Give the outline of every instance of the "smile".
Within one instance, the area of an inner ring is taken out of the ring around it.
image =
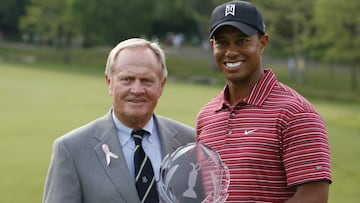
[[[129,99],[126,101],[133,103],[145,103],[146,101],[146,99],[132,98],[130,99]]]
[[[130,102],[135,103],[144,103],[146,101],[144,100],[130,100]]]
[[[233,63],[228,62],[224,64],[226,65],[226,66],[230,68],[232,68],[240,66],[243,62],[241,61]]]

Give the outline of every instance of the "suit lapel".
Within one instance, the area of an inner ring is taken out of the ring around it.
[[[139,200],[134,181],[129,172],[123,152],[117,136],[116,130],[111,117],[111,113],[108,113],[105,117],[104,122],[102,126],[102,132],[94,136],[99,142],[94,149],[98,157],[99,162],[103,167],[110,180],[113,184],[117,190],[126,202],[138,202]],[[107,145],[111,152],[118,156],[118,158],[110,158],[110,163],[108,166],[106,160],[106,155],[103,149],[103,145]]]
[[[162,148],[162,158],[164,158],[167,154],[172,152],[176,150],[177,148],[177,146],[182,145],[179,143],[181,143],[178,137],[178,133],[170,126],[166,122],[163,118],[159,116],[155,116],[155,120],[157,124],[159,132],[160,140]]]

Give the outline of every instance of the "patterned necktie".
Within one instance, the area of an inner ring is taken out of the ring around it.
[[[135,141],[134,163],[135,167],[136,182],[136,186],[139,197],[142,203],[158,203],[159,200],[156,188],[156,183],[154,174],[152,166],[150,160],[146,155],[142,147],[141,143],[144,135],[147,131],[143,130],[133,130],[131,134]]]

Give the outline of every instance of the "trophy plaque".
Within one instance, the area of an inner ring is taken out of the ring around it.
[[[158,185],[159,194],[162,202],[167,203],[224,203],[228,195],[227,191],[230,181],[230,176],[229,171],[217,152],[201,142],[194,142],[181,147],[165,157],[160,168],[160,178]]]

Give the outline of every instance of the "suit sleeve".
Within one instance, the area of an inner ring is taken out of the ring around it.
[[[72,156],[70,152],[67,148],[64,142],[60,140],[55,140],[53,147],[53,153],[51,159],[50,165],[46,180],[44,191],[43,199],[43,203],[81,203],[81,192],[79,180],[73,160]]]

